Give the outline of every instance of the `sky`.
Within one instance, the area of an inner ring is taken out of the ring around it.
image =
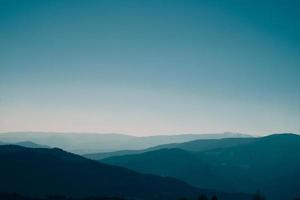
[[[124,133],[138,135],[196,133],[213,133],[229,131],[260,135],[270,133],[289,132],[300,133],[300,1],[296,0],[249,1],[239,0],[154,0],[150,1],[136,0],[89,0],[85,1],[58,0],[32,1],[0,0],[0,131],[38,131]]]

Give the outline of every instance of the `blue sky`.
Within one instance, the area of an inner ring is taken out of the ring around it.
[[[256,134],[263,134],[277,132],[300,132],[300,4],[298,0],[248,1],[239,0],[201,1],[180,0],[144,1],[140,0],[86,1],[13,1],[0,0],[0,131],[64,131],[87,132],[119,132],[140,135],[178,133],[199,133],[233,131]]]

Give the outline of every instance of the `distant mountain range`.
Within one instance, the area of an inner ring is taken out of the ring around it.
[[[241,144],[245,144],[259,139],[260,138],[248,137],[243,137],[239,138],[232,138],[210,139],[199,139],[187,142],[179,143],[173,143],[160,145],[140,150],[125,150],[109,152],[100,153],[84,154],[83,156],[90,159],[99,160],[110,157],[117,156],[136,154],[162,149],[178,148],[189,151],[200,151],[209,150],[217,148],[221,148],[233,146]]]
[[[46,145],[42,145],[38,144],[28,141],[24,141],[22,142],[18,142],[14,144],[17,145],[30,148],[50,148],[50,147]]]
[[[57,148],[52,149],[42,148],[28,148],[15,145],[0,145],[0,193],[18,193],[23,195],[34,196],[56,195],[58,194],[76,197],[81,197],[93,195],[100,196],[115,196],[124,197],[129,199],[162,200],[173,200],[182,197],[188,197],[195,198],[200,194],[206,194],[210,196],[216,194],[220,200],[249,200],[251,195],[239,194],[231,194],[218,192],[210,190],[202,190],[191,186],[181,181],[174,178],[166,178],[154,175],[148,175],[142,174],[120,167],[113,166],[93,161],[71,153],[69,153]]]
[[[242,192],[251,193],[258,190],[262,191],[266,194],[267,198],[273,200],[291,199],[300,198],[300,136],[292,134],[277,134],[259,138],[239,138],[231,139],[199,140],[177,144],[169,144],[155,147],[151,150],[148,149],[141,153],[128,155],[114,156],[100,160],[106,163],[129,168],[140,172],[175,177],[193,185],[203,188],[213,188],[230,192]]]
[[[94,153],[115,151],[124,150],[134,150],[143,149],[163,144],[185,142],[194,140],[199,139],[213,139],[220,138],[243,137],[250,137],[250,136],[238,133],[229,133],[231,132],[216,134],[193,134],[171,135],[164,135],[141,137],[119,134],[75,133],[63,133],[41,132],[10,132],[6,133],[0,133],[0,141],[7,143],[14,143],[26,141],[30,141],[37,144],[50,146],[51,147],[57,147],[71,152],[80,154],[89,153]]]
[[[193,198],[202,193],[210,195],[217,194],[220,200],[236,200],[250,199],[250,194],[261,191],[265,194],[268,200],[293,200],[300,197],[300,136],[293,134],[275,134],[263,137],[253,137],[246,135],[227,133],[211,135],[178,135],[139,137],[113,134],[98,135],[94,134],[26,133],[0,133],[0,195],[4,192],[15,193],[32,196],[41,196],[51,194],[60,194],[78,197],[84,197],[88,195],[125,197],[131,199],[177,199],[184,196]],[[85,152],[108,149],[115,141],[120,147],[112,146],[118,151],[84,154],[86,158],[49,146],[59,146],[72,149],[76,151]],[[134,149],[139,141],[141,143],[139,147],[147,146],[143,149]],[[129,148],[121,150],[124,146]],[[97,160],[93,161],[85,158]]]
[[[25,141],[13,143],[5,143],[0,141],[0,145],[15,145],[31,148],[50,148],[50,147],[46,145],[42,145],[34,143],[30,141]]]

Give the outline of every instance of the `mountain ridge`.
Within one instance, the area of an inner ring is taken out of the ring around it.
[[[94,153],[114,151],[129,149],[133,150],[149,148],[150,147],[173,142],[183,142],[201,138],[215,138],[232,137],[233,133],[209,134],[193,134],[171,135],[164,135],[152,136],[140,137],[114,133],[112,134],[79,133],[61,133],[41,132],[43,133],[35,132],[11,132],[7,133],[0,133],[0,140],[4,142],[10,143],[14,143],[24,141],[30,141],[41,145],[45,145],[53,147],[58,147],[77,154]],[[237,134],[241,137],[244,135]]]
[[[198,187],[205,188],[215,188],[229,192],[234,192],[238,191],[251,193],[260,190],[266,192],[267,198],[274,199],[292,199],[300,196],[296,186],[300,184],[300,173],[296,170],[300,168],[300,136],[293,134],[277,134],[256,139],[251,142],[233,146],[217,148],[203,151],[189,151],[181,149],[181,151],[175,148],[155,150],[138,154],[111,157],[100,160],[103,162],[125,167],[144,173],[150,173],[174,177],[178,178]],[[279,188],[280,183],[285,183]]]
[[[234,199],[238,200],[242,198],[246,200],[250,199],[250,195],[242,194],[232,194],[201,189],[191,186],[180,180],[170,177],[162,177],[155,175],[145,174],[141,174],[125,168],[114,166],[93,161],[72,153],[66,152],[61,149],[57,148],[48,149],[44,148],[28,148],[15,145],[2,145],[0,148],[0,192],[13,193],[18,193],[23,195],[40,196],[61,194],[71,196],[80,197],[89,195],[116,196],[130,198],[150,200],[169,199],[177,199],[181,197],[195,197],[203,192],[209,195],[216,194],[222,199],[227,200]]]
[[[126,150],[110,152],[100,153],[86,154],[82,155],[88,158],[96,160],[100,160],[108,157],[117,156],[136,154],[142,153],[155,150],[169,148],[178,148],[190,151],[200,151],[212,149],[218,147],[225,147],[237,145],[239,144],[251,142],[257,139],[257,138],[252,137],[246,138],[231,138],[209,139],[199,139],[185,142],[181,143],[172,143],[164,144],[140,150]]]

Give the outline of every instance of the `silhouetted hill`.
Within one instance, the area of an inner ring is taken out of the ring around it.
[[[99,153],[87,154],[83,155],[84,157],[96,160],[100,160],[106,158],[116,156],[129,155],[142,153],[155,150],[162,149],[178,148],[189,151],[205,151],[217,148],[222,148],[244,144],[252,142],[258,139],[259,138],[248,137],[245,137],[241,138],[232,138],[210,139],[202,139],[181,143],[173,143],[160,145],[141,150],[124,150],[112,152]]]
[[[166,144],[155,147],[155,148],[159,149],[164,148],[178,148],[189,151],[205,151],[218,148],[223,148],[244,144],[246,144],[257,140],[259,138],[248,137],[244,137],[246,138],[231,138],[211,139],[203,139],[190,141],[188,142],[180,143]]]
[[[38,144],[61,148],[74,153],[78,153],[82,154],[87,153],[94,153],[115,151],[128,149],[129,150],[145,149],[150,147],[168,143],[183,142],[199,139],[212,139],[217,138],[240,137],[245,137],[247,136],[239,133],[234,133],[206,134],[192,134],[170,135],[164,135],[150,136],[140,137],[121,134],[117,134],[111,133],[107,134],[93,133],[64,133],[42,132],[10,132],[6,133],[0,133],[0,141],[8,143],[13,143],[25,141],[30,141]]]
[[[210,165],[203,161],[201,157],[199,157],[193,153],[180,149],[158,149],[160,150],[151,151],[139,154],[124,156],[120,156],[108,158],[101,161],[120,166],[125,166],[128,168],[144,173],[158,174],[164,176],[169,176],[176,177],[182,180],[184,180],[192,184],[197,185],[201,184],[203,181],[205,184],[205,188],[213,188],[207,182],[209,181],[215,183],[215,178],[212,172],[211,173]]]
[[[144,173],[158,174],[163,176],[167,176],[176,177],[189,183],[194,185],[201,186],[205,188],[212,188],[218,186],[217,184],[221,181],[219,177],[215,177],[213,172],[211,169],[211,164],[201,157],[195,153],[187,151],[180,149],[158,149],[160,150],[151,151],[138,154],[123,156],[118,156],[107,158],[100,161],[119,166],[124,166],[131,169]]]
[[[250,193],[254,192],[258,190],[264,191],[269,199],[292,199],[300,196],[299,186],[300,182],[300,136],[292,134],[279,134],[255,139],[250,142],[246,142],[241,144],[227,147],[213,149],[205,151],[188,151],[180,149],[163,149],[132,155],[119,156],[107,158],[101,161],[108,163],[129,168],[145,173],[150,173],[175,177],[202,188],[215,188],[222,190],[233,192],[240,191]],[[190,150],[203,149],[203,147],[196,148],[193,144]]]
[[[194,197],[201,193],[207,193],[210,195],[214,193],[213,191],[202,190],[190,186],[185,183],[173,178],[165,178],[153,175],[143,175],[127,169],[99,163],[95,161],[89,160],[75,154],[69,153],[57,148],[51,149],[27,148],[14,145],[2,145],[0,148],[0,192],[17,193],[25,195],[42,196],[52,194],[60,194],[74,196],[78,197],[94,195],[103,196],[119,196],[128,198],[145,199],[176,199],[180,197]],[[221,193],[216,194],[222,199],[246,199],[250,196],[244,195],[233,195]]]
[[[204,154],[210,163],[214,163],[213,167],[215,172],[225,176],[227,180],[230,184],[225,186],[232,185],[234,190],[236,188],[240,191],[249,191],[249,189],[257,189],[258,186],[260,190],[265,191],[266,195],[270,197],[270,199],[293,199],[300,196],[299,186],[300,184],[300,136],[292,134],[278,134],[264,137],[255,142],[239,146],[213,150]]]

